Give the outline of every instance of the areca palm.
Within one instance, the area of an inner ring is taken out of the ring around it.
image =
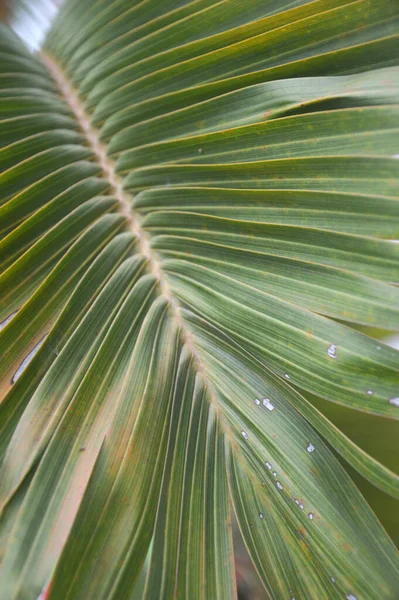
[[[231,521],[233,512],[268,599],[395,599],[399,588],[396,548],[338,459],[339,455],[373,484],[397,499],[399,477],[352,442],[310,402],[308,393],[364,413],[394,419],[399,418],[398,352],[353,328],[353,324],[393,330],[399,329],[398,252],[399,211],[398,192],[399,5],[391,0],[162,0],[65,0],[39,51],[31,53],[6,24],[0,29],[0,177],[2,242],[1,421],[2,591],[6,599],[34,599],[48,586],[48,599],[132,599],[137,579],[149,554],[144,598],[220,599],[236,597]]]

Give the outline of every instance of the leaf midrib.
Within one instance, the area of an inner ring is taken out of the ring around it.
[[[101,143],[98,130],[92,124],[91,119],[86,111],[77,91],[71,83],[61,66],[54,57],[42,50],[39,56],[57,85],[61,97],[66,102],[79,124],[81,130],[95,158],[102,169],[103,177],[110,185],[110,194],[118,200],[118,210],[125,217],[127,225],[137,240],[137,250],[146,260],[147,271],[156,277],[160,294],[165,298],[170,308],[171,315],[176,321],[180,331],[182,340],[193,357],[196,371],[202,375],[208,392],[209,401],[215,406],[216,412],[220,415],[220,409],[209,378],[205,375],[205,370],[194,343],[192,334],[185,322],[182,315],[180,303],[173,293],[164,274],[158,257],[151,247],[149,235],[141,224],[140,217],[132,208],[131,202],[133,198],[123,190],[123,180],[116,172],[115,162],[108,157],[105,146]]]

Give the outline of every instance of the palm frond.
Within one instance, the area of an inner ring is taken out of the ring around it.
[[[353,328],[351,324],[394,330],[399,329],[398,246],[391,243],[399,234],[398,120],[399,112],[399,7],[391,0],[247,0],[66,1],[52,24],[41,51],[33,55],[6,25],[0,27],[0,246],[3,259],[0,345],[1,505],[2,588],[7,599],[35,599],[49,585],[48,600],[131,598],[152,543],[144,599],[229,599],[237,597],[231,524],[233,511],[268,598],[395,600],[399,586],[398,562],[395,547],[338,459],[336,452],[369,481],[395,498],[399,497],[398,475],[361,449],[308,400],[308,393],[357,411],[397,420],[399,401],[398,352]]]

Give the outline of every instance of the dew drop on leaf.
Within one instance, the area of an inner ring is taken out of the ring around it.
[[[372,390],[367,390],[366,394],[367,393],[369,395],[373,395],[374,393],[374,391]]]
[[[272,411],[276,408],[275,407],[270,401],[268,398],[264,398],[262,402],[265,407],[270,411]]]
[[[282,490],[283,488],[282,484],[278,481],[276,481],[276,485],[279,490]]]
[[[314,514],[312,513],[308,513],[308,518],[311,520],[315,519],[314,518]]]
[[[272,470],[270,469],[272,468],[270,463],[267,461],[266,460],[265,464],[268,470]]]
[[[330,344],[327,350],[327,353],[330,358],[332,358],[336,359],[337,357],[337,346],[334,344]]]
[[[284,373],[284,377],[287,379],[290,379],[290,375],[286,373],[285,375]]]
[[[348,594],[344,597],[348,600],[357,600],[357,598],[351,593]]]
[[[277,475],[276,471],[272,471],[274,472],[272,473],[274,477],[277,477]]]
[[[241,433],[244,438],[245,439],[247,440],[249,436],[248,435],[243,429],[241,432]]]
[[[254,401],[256,405],[260,405],[260,400],[259,399],[255,399]]]
[[[259,513],[259,518],[262,519],[264,518],[264,514],[262,513],[263,512]]]
[[[395,406],[398,407],[399,407],[399,397],[394,397],[396,398],[391,398],[389,401],[390,404]]]
[[[315,447],[309,442],[306,449],[307,449],[308,452],[311,453],[315,451]]]

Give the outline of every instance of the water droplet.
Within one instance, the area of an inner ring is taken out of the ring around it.
[[[314,514],[312,513],[308,513],[308,518],[311,520],[315,519],[314,518]]]
[[[285,372],[284,376],[286,379],[290,379],[290,375],[286,373]]]
[[[381,351],[379,350],[381,350],[381,346],[377,346],[377,350]]]
[[[259,514],[260,519],[264,519],[264,515],[262,512],[260,513]]]
[[[199,154],[203,154],[204,152],[203,148],[199,148],[198,151]]]
[[[389,404],[394,405],[394,406],[399,407],[399,397],[394,397],[396,398],[392,398],[389,400]]]
[[[44,342],[47,336],[47,333],[36,345],[30,353],[26,357],[22,362],[12,378],[12,384],[14,384],[21,376],[35,356]]]
[[[277,477],[277,475],[276,471],[273,471],[272,475],[275,477]]]
[[[392,158],[397,159],[399,159],[399,154],[396,154],[392,155]]]
[[[294,500],[295,504],[299,506],[299,500],[295,499]]]
[[[270,463],[267,461],[266,460],[265,464],[268,470],[272,470],[270,469],[272,468]]]
[[[374,393],[374,391],[372,390],[367,390],[366,394],[367,393],[369,395],[373,395]]]
[[[304,510],[304,505],[300,503],[299,506],[300,509],[303,510]]]
[[[357,600],[357,598],[351,593],[350,593],[345,596],[347,600]]]
[[[332,358],[336,359],[337,357],[337,346],[334,344],[330,344],[327,350],[327,353],[330,358]]]
[[[330,578],[333,584],[337,583],[336,582],[336,579],[332,576]]]
[[[256,405],[260,405],[260,400],[259,399],[255,399],[254,401]]]
[[[276,481],[276,485],[279,490],[282,490],[283,488],[282,484],[278,481]]]
[[[309,442],[306,449],[307,449],[308,452],[311,453],[315,451],[315,447]]]
[[[247,440],[249,436],[248,435],[243,429],[241,432],[241,433],[244,438],[245,439]]]
[[[271,403],[269,399],[265,398],[264,398],[262,402],[265,407],[270,411],[273,411],[275,408],[275,406]]]

